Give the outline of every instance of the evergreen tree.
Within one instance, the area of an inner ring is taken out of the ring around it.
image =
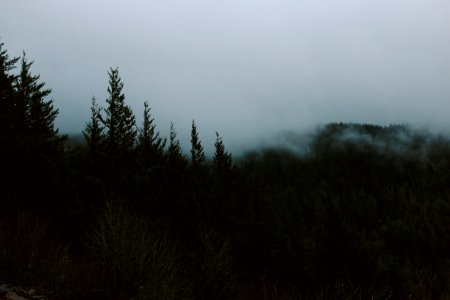
[[[28,62],[24,52],[20,66],[20,71],[14,82],[15,96],[9,100],[13,103],[12,108],[8,102],[11,115],[9,119],[9,137],[10,151],[7,162],[2,165],[8,174],[10,180],[8,184],[14,200],[21,205],[28,205],[34,209],[41,209],[36,203],[29,201],[33,199],[43,199],[40,206],[49,210],[58,206],[56,202],[59,183],[58,173],[62,170],[61,166],[62,152],[62,141],[65,137],[59,135],[54,123],[58,113],[58,109],[54,108],[52,99],[46,99],[52,93],[50,89],[45,88],[45,83],[40,81],[40,75],[31,75],[30,68],[34,62]],[[26,189],[22,189],[25,183]]]
[[[225,149],[222,139],[216,131],[215,153],[213,159],[216,174],[221,175],[226,175],[226,173],[230,172],[232,165],[232,161],[231,154],[228,153]]]
[[[197,129],[195,122],[195,120],[192,121],[191,140],[191,161],[194,168],[194,169],[200,166],[205,159],[205,154],[204,156],[203,148],[199,139]]]
[[[16,108],[16,118],[17,126],[24,129],[32,140],[39,142],[49,141],[52,139],[58,138],[58,131],[54,125],[55,120],[58,114],[58,109],[54,108],[52,99],[48,100],[44,99],[51,93],[51,89],[44,89],[45,83],[40,81],[39,83],[40,75],[31,75],[30,68],[34,62],[27,62],[25,53],[24,52],[21,62],[21,69],[16,86],[17,93]]]
[[[10,59],[7,51],[3,49],[3,43],[0,43],[0,163],[3,175],[0,181],[0,203],[4,209],[7,205],[17,203],[16,190],[22,191],[23,189],[15,188],[17,182],[23,179],[20,168],[18,168],[17,163],[19,155],[17,150],[17,146],[22,143],[20,136],[17,132],[17,127],[15,123],[16,116],[15,109],[16,93],[14,87],[17,77],[10,72],[16,68],[16,64],[19,58],[14,58]]]
[[[101,122],[102,117],[101,116],[101,109],[98,105],[95,97],[91,97],[91,116],[90,120],[86,125],[83,134],[90,148],[91,152],[97,152],[100,148],[103,143],[104,133],[103,134],[104,128]]]
[[[108,73],[109,77],[109,85],[108,90],[109,96],[106,101],[108,105],[106,109],[106,118],[102,123],[104,124],[106,131],[107,146],[112,153],[131,150],[134,146],[136,136],[135,121],[135,117],[130,107],[125,104],[125,96],[122,92],[123,84],[119,74],[118,68],[112,69],[112,67]]]
[[[159,136],[159,132],[155,132],[156,126],[154,123],[154,119],[151,117],[150,108],[147,101],[144,104],[144,111],[142,128],[139,130],[137,148],[139,154],[145,157],[149,158],[154,161],[161,158],[164,152],[164,148],[166,143],[166,139]]]
[[[177,139],[177,135],[175,130],[174,128],[174,124],[172,121],[170,124],[170,135],[169,140],[168,155],[169,161],[176,161],[180,159],[182,155],[181,152],[181,148],[179,140]]]
[[[10,59],[7,51],[3,49],[4,43],[0,43],[0,137],[2,141],[2,147],[5,146],[9,135],[14,136],[13,132],[16,128],[14,123],[15,117],[15,104],[16,94],[14,88],[15,81],[17,80],[17,76],[9,73],[16,68],[16,64],[19,59],[18,57]]]

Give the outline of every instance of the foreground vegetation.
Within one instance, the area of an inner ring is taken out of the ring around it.
[[[450,294],[450,142],[446,138],[413,130],[407,126],[383,126],[350,124],[331,124],[321,127],[314,135],[306,153],[277,149],[262,149],[245,155],[234,163],[217,133],[214,158],[206,161],[195,121],[192,125],[190,157],[183,156],[173,123],[168,140],[158,135],[148,104],[144,104],[144,122],[136,127],[134,113],[126,104],[122,89],[123,85],[117,69],[110,69],[109,96],[103,110],[93,98],[91,102],[92,115],[83,132],[86,143],[76,144],[53,128],[57,110],[47,98],[50,93],[38,77],[30,74],[31,65],[23,56],[15,73],[19,59],[10,59],[6,51],[0,47],[0,157],[3,174],[0,184],[0,282],[33,286],[52,291],[55,299],[404,299],[448,299]]]

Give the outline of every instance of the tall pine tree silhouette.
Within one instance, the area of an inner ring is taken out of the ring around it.
[[[58,114],[58,109],[54,109],[53,100],[46,100],[46,97],[50,95],[52,89],[45,89],[45,82],[39,82],[40,78],[40,75],[31,75],[30,68],[34,62],[27,62],[25,53],[24,52],[21,62],[21,68],[17,83],[17,92],[18,96],[17,103],[18,120],[23,127],[28,129],[29,136],[36,140],[42,141],[58,137],[58,131],[54,125],[55,120]]]
[[[18,168],[17,163],[21,157],[17,152],[18,145],[23,143],[17,128],[15,104],[16,100],[16,92],[14,86],[18,77],[10,72],[16,68],[16,64],[19,58],[10,58],[7,52],[3,47],[5,43],[0,43],[0,163],[3,175],[0,181],[0,204],[3,208],[12,204],[17,203],[16,194],[17,191],[23,191],[23,189],[14,187],[22,180],[20,167]]]
[[[199,139],[197,129],[195,122],[195,120],[192,121],[191,138],[191,160],[193,168],[195,169],[199,167],[205,159],[205,154],[204,156],[203,148]]]
[[[16,94],[14,89],[14,85],[18,77],[10,72],[16,68],[16,64],[19,58],[9,58],[7,50],[3,49],[5,43],[0,43],[0,134],[1,148],[6,147],[8,143],[10,143],[9,139],[15,136],[15,132],[17,129],[15,118],[16,114],[15,109]]]
[[[104,128],[101,122],[101,108],[97,103],[95,97],[91,97],[91,116],[90,120],[86,124],[83,133],[84,136],[91,152],[92,153],[96,153],[101,150],[101,148],[104,143]]]
[[[170,126],[169,144],[168,149],[168,158],[170,162],[175,162],[180,159],[181,159],[182,156],[180,143],[178,139],[177,138],[177,134],[174,127],[174,123],[172,122],[171,121]]]
[[[63,151],[62,147],[65,136],[60,136],[54,123],[59,111],[53,106],[53,99],[47,99],[51,92],[40,79],[40,75],[33,75],[30,70],[33,63],[27,61],[25,53],[23,53],[20,66],[20,71],[15,81],[15,92],[12,123],[16,127],[13,131],[16,135],[15,152],[11,154],[9,165],[11,166],[10,178],[14,178],[10,186],[15,187],[15,196],[18,204],[23,201],[20,205],[30,206],[40,211],[44,206],[48,209],[57,207],[58,177]],[[32,201],[32,199],[42,199],[41,202]],[[24,185],[28,188],[23,189]]]
[[[109,80],[109,84],[107,90],[109,96],[106,100],[106,106],[104,109],[104,115],[99,114],[100,121],[104,127],[104,139],[101,141],[105,143],[101,148],[100,162],[104,164],[98,168],[102,170],[102,181],[104,181],[105,190],[112,197],[126,194],[131,188],[131,182],[134,176],[133,173],[136,167],[135,160],[133,154],[135,148],[137,132],[135,122],[135,117],[130,106],[126,105],[123,91],[123,83],[119,74],[118,68],[108,70]]]
[[[144,160],[148,160],[152,163],[156,163],[160,160],[164,153],[164,148],[166,144],[166,139],[159,136],[159,132],[156,131],[156,125],[154,124],[154,120],[151,116],[150,108],[147,100],[144,104],[143,122],[142,126],[139,130],[137,145],[137,149],[138,153]]]
[[[109,80],[108,92],[109,96],[106,100],[107,106],[105,110],[106,112],[106,119],[101,119],[106,131],[106,141],[108,149],[111,154],[126,152],[134,148],[136,134],[135,121],[135,117],[130,107],[125,104],[125,96],[122,92],[123,84],[119,74],[118,68],[112,69],[108,72]]]
[[[231,154],[226,151],[222,139],[216,131],[215,153],[213,159],[215,171],[218,176],[226,176],[230,173],[232,166],[232,161]]]

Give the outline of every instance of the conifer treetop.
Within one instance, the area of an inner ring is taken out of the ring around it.
[[[195,120],[192,121],[191,138],[191,158],[192,164],[194,168],[199,166],[205,159],[205,154],[204,156],[203,148],[199,139],[196,125]]]

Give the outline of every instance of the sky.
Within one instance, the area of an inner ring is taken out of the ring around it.
[[[283,132],[302,131],[330,122],[358,122],[384,125],[403,123],[446,130],[450,128],[450,0],[212,0],[39,0],[1,0],[0,21],[0,38],[11,56],[20,56],[25,50],[29,59],[35,61],[31,71],[40,77],[52,91],[52,97],[59,112],[56,124],[62,133],[80,133],[89,117],[91,96],[95,96],[102,106],[107,98],[108,69],[117,66],[123,81],[126,100],[141,123],[144,101],[149,101],[158,131],[167,136],[171,120],[185,149],[189,145],[191,122],[195,118],[201,139],[207,151],[212,149],[216,130],[222,136],[226,147],[232,150],[251,148],[258,143],[271,143]]]

